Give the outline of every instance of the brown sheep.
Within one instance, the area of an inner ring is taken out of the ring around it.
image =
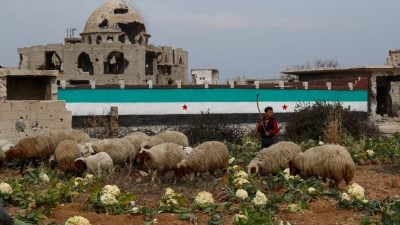
[[[309,149],[302,153],[299,153],[293,160],[289,162],[290,174],[295,175],[301,173],[307,176],[311,176],[322,177],[323,181],[326,181],[326,178],[332,179],[335,183],[336,189],[338,188],[339,184],[342,180],[345,180],[347,186],[354,176],[355,168],[355,164],[350,154],[345,147],[338,145],[330,144],[326,145],[313,147]]]
[[[301,148],[296,144],[292,142],[282,141],[263,149],[257,153],[253,160],[252,159],[247,167],[248,169],[248,173],[251,174],[256,173],[265,176],[269,174],[275,175],[279,170],[285,169],[289,167],[289,161],[293,159],[294,156],[301,152]]]
[[[15,146],[10,148],[6,153],[5,161],[10,162],[16,160],[20,161],[20,173],[22,173],[24,167],[27,160],[33,160],[35,166],[37,166],[36,159],[43,159],[47,158],[53,154],[54,154],[55,148],[54,143],[52,139],[46,136],[39,135],[35,137],[28,137],[24,138],[18,142]]]
[[[75,165],[75,159],[81,157],[81,152],[79,147],[76,141],[70,140],[63,140],[57,147],[55,151],[55,159],[60,169],[65,172],[75,171],[76,170]]]

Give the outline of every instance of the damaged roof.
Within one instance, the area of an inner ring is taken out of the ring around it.
[[[84,29],[83,34],[88,33],[118,32],[121,32],[121,25],[125,25],[137,23],[143,25],[144,30],[144,20],[136,10],[130,7],[124,3],[120,0],[108,0],[107,2],[98,8],[92,13],[87,22]]]

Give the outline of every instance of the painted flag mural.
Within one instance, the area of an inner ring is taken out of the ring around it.
[[[178,114],[199,114],[203,112],[208,112],[218,114],[230,114],[239,113],[243,114],[252,113],[259,113],[256,106],[257,94],[259,97],[259,104],[262,109],[267,106],[272,106],[275,113],[293,113],[297,105],[302,104],[313,104],[316,102],[334,103],[339,102],[345,107],[350,107],[350,111],[367,112],[368,108],[368,92],[365,90],[341,91],[343,90],[297,90],[263,89],[216,88],[214,89],[60,89],[58,92],[58,98],[65,101],[67,109],[72,112],[74,116],[101,115],[107,115],[113,105],[118,107],[119,115],[155,115]]]

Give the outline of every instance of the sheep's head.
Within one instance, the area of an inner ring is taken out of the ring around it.
[[[151,160],[151,157],[148,151],[148,149],[142,149],[138,154],[136,158],[136,161],[138,165],[142,165],[147,161]]]
[[[49,160],[49,165],[51,169],[55,169],[56,167],[56,162],[55,157],[56,156],[52,155],[50,156],[48,162]]]
[[[174,169],[175,174],[179,176],[184,176],[189,173],[192,172],[191,168],[188,164],[188,161],[185,159],[181,160],[178,164],[177,163]]]
[[[85,145],[85,149],[87,149],[90,154],[93,155],[95,154],[95,151],[93,147],[92,143],[86,143]]]
[[[84,158],[77,158],[76,160],[75,158],[74,164],[75,168],[80,171],[88,170],[87,169],[86,160],[85,162]]]
[[[257,174],[259,172],[259,168],[258,164],[254,163],[250,163],[247,167],[248,170],[248,174]]]
[[[23,158],[23,152],[21,148],[17,146],[13,147],[12,147],[6,152],[5,153],[5,162],[10,162],[15,159],[18,159]]]
[[[295,176],[296,175],[300,174],[300,170],[296,164],[293,160],[290,160],[288,164],[289,164],[289,168],[290,174]]]
[[[188,155],[192,153],[193,152],[193,148],[188,146],[184,147],[183,148],[184,152],[185,150],[186,155]]]
[[[143,144],[140,145],[141,150],[148,149],[150,149],[152,147],[149,141],[145,141],[141,143]]]

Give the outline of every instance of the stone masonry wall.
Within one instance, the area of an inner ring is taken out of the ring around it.
[[[6,88],[7,81],[6,77],[0,77],[0,100],[3,99],[5,100],[7,97],[7,86]]]
[[[15,143],[23,137],[36,135],[42,132],[50,131],[59,131],[69,129],[72,127],[72,113],[66,110],[64,101],[0,101],[0,139],[5,139]]]
[[[400,116],[396,114],[400,111],[400,82],[396,81],[398,82],[391,82],[391,92],[390,92],[392,103],[392,111],[396,116]]]

